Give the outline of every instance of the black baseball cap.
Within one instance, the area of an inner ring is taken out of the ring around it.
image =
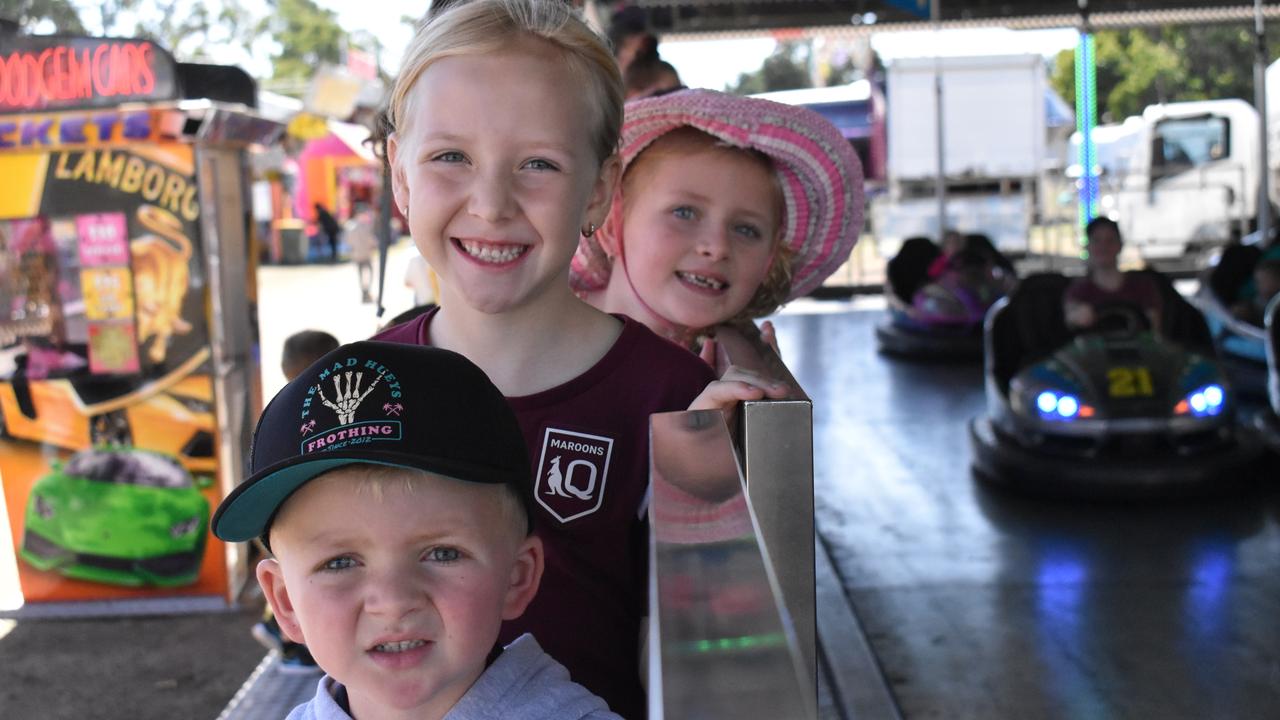
[[[322,473],[348,464],[367,463],[422,470],[463,481],[509,485],[519,498],[532,528],[531,473],[526,446],[516,418],[503,396],[480,369],[458,353],[431,347],[368,341],[344,345],[326,354],[284,387],[265,408],[255,430],[250,455],[250,476],[223,500],[212,519],[213,534],[226,541],[244,541],[265,535],[278,509],[295,490]]]

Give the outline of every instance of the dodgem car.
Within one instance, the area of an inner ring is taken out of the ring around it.
[[[19,376],[0,382],[0,434],[75,451],[106,444],[144,447],[177,457],[193,473],[215,472],[213,395],[211,379],[205,374],[192,374],[162,390],[133,398],[133,385],[126,379],[85,376],[69,379],[32,380]]]
[[[35,483],[27,500],[20,556],[36,569],[54,571],[69,577],[114,585],[174,587],[191,584],[197,580],[203,559],[210,505],[189,473],[173,458],[135,449],[110,448],[88,450],[75,455]]]
[[[1265,253],[1255,245],[1232,245],[1224,249],[1217,262],[1203,273],[1199,290],[1193,300],[1203,313],[1226,371],[1237,391],[1252,398],[1263,399],[1266,395],[1267,360],[1266,355],[1266,334],[1259,317],[1255,323],[1239,316],[1231,309],[1252,293],[1252,275]]]
[[[898,254],[887,264],[885,293],[888,305],[888,317],[876,327],[879,349],[890,354],[921,359],[969,361],[982,358],[982,323],[988,309],[1007,292],[1015,279],[1011,263],[999,253],[984,235],[966,235],[951,255],[943,257],[942,251],[929,238],[917,237],[906,240]]]
[[[1097,309],[1098,322],[1088,331],[1073,335],[1064,323],[1062,299],[1070,279],[1053,273],[1026,277],[1012,295],[992,310],[985,325],[988,415],[970,421],[974,469],[980,479],[1045,493],[1107,497],[1172,495],[1224,488],[1250,477],[1263,450],[1254,433],[1237,429],[1232,387],[1224,376],[1202,316],[1161,276],[1152,272],[1163,294],[1162,328],[1157,334],[1140,308],[1121,304]]]

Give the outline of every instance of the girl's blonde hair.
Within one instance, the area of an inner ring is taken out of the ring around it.
[[[429,16],[419,27],[406,52],[405,59],[389,100],[388,123],[396,132],[405,133],[412,114],[411,91],[421,75],[433,62],[448,57],[501,51],[523,37],[538,38],[553,45],[562,55],[570,73],[587,85],[590,101],[588,105],[600,115],[591,140],[597,159],[602,163],[616,152],[620,134],[624,93],[621,76],[613,55],[601,37],[563,0],[472,0],[449,8],[436,16]]]

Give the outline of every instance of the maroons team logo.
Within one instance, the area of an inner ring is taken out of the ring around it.
[[[552,428],[548,428],[545,434],[535,489],[535,496],[538,503],[561,522],[568,522],[595,512],[602,506],[613,442],[608,438]]]

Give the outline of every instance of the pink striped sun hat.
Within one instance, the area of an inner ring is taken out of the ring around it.
[[[782,241],[792,252],[792,285],[789,300],[808,294],[846,261],[860,234],[864,208],[862,168],[856,153],[837,128],[813,110],[757,98],[743,97],[710,90],[694,89],[626,103],[621,142],[623,173],[643,150],[666,133],[687,126],[710,134],[729,145],[759,151],[772,160],[784,197],[786,211]],[[582,237],[572,263],[570,281],[576,291],[594,291],[606,286],[612,265],[594,238]],[[622,199],[616,195],[611,209],[610,220],[621,223]]]

